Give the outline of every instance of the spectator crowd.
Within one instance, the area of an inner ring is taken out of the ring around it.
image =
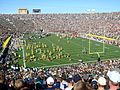
[[[81,35],[79,36],[84,36],[89,33],[97,35],[105,36],[104,35],[107,37],[117,39],[114,41],[107,40],[106,42],[110,44],[114,44],[118,46],[120,46],[120,35],[119,37],[120,31],[120,12],[114,12],[112,13],[95,13],[71,14],[36,14],[29,14],[25,15],[17,14],[0,14],[0,17],[5,20],[0,20],[1,21],[0,24],[5,27],[7,26],[7,27],[10,31],[12,28],[12,31],[15,30],[17,35],[18,35],[22,32],[34,32],[34,31],[43,29],[46,32],[62,32],[60,33],[73,32],[73,33],[75,32],[79,34]],[[4,23],[8,22],[11,24],[6,24]]]
[[[4,70],[3,67],[0,71],[0,90],[120,90],[120,60],[116,58],[116,60],[103,61],[94,63],[87,63],[81,62],[80,64],[76,65],[72,65],[59,67],[45,68],[40,69],[40,68],[27,68],[10,69]],[[63,33],[70,32],[75,32],[79,33],[79,37],[84,36],[89,33],[97,35],[105,35],[105,36],[110,38],[114,38],[116,40],[112,41],[106,40],[106,43],[113,44],[119,46],[120,46],[120,12],[115,12],[111,13],[100,13],[78,14],[30,14],[26,15],[12,14],[0,14],[0,47],[1,47],[4,41],[11,33],[14,34],[13,38],[19,37],[22,33],[27,32],[34,32],[35,30],[39,30],[43,29],[46,32],[59,32]]]
[[[19,68],[19,70],[13,69],[1,70],[0,73],[0,90],[120,90],[119,83],[120,85],[120,60],[111,60],[107,61],[103,61],[94,63],[86,63],[82,62],[79,64],[75,65],[71,65],[59,67],[45,68]]]

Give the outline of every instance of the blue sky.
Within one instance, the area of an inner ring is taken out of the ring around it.
[[[17,13],[17,9],[20,8],[27,8],[30,12],[31,13],[32,13],[32,9],[35,8],[40,8],[42,13],[86,13],[92,10],[96,12],[113,12],[120,11],[120,0],[0,0],[0,13],[11,14],[9,13],[13,14]]]

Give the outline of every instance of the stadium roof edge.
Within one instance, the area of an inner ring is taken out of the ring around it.
[[[80,13],[82,12],[77,12],[73,13],[75,12],[69,13],[70,12],[66,13],[62,12],[63,13],[42,13],[44,12],[38,14],[105,14],[116,13],[120,13],[120,11],[117,12],[93,12],[95,13],[91,12],[91,13],[86,12]],[[1,14],[18,14],[16,13],[0,13]],[[36,14],[34,13],[30,13],[26,15],[32,14]],[[22,9],[26,9],[28,8],[24,8]],[[24,14],[23,13],[23,15],[24,15]]]

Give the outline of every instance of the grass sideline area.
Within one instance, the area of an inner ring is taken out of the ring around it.
[[[55,35],[55,34],[47,36],[43,38],[38,38],[40,37],[36,35],[32,35],[35,38],[29,39],[27,38],[31,36],[31,35],[25,34],[24,39],[25,41],[23,47],[24,47],[25,55],[25,62],[27,67],[47,67],[59,65],[70,64],[79,63],[79,60],[88,61],[93,61],[98,59],[98,55],[96,54],[89,54],[89,40],[87,39],[76,37],[78,38],[64,37]],[[116,46],[112,45],[105,44],[105,53],[100,53],[100,55],[101,59],[105,59],[120,58],[120,48]],[[103,44],[99,42],[93,41],[91,41],[91,52],[102,52],[103,46]],[[23,52],[22,49],[19,49],[16,53],[18,54],[18,58],[20,66],[21,65],[23,65],[23,55],[22,57]]]

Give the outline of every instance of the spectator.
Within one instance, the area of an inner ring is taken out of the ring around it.
[[[55,90],[54,86],[52,85],[54,85],[54,81],[53,77],[48,77],[46,81],[48,86],[46,90]]]
[[[5,83],[4,85],[5,79],[4,73],[0,72],[0,90],[8,90],[8,87]]]
[[[62,80],[60,86],[61,89],[64,90],[65,90],[65,89],[68,85],[68,83],[66,81],[67,78],[65,74],[62,74],[62,78],[61,76]]]
[[[73,90],[93,90],[87,83],[82,81],[78,81],[74,86]]]
[[[24,80],[19,79],[15,81],[15,89],[18,90],[30,90],[25,84],[23,81]]]
[[[110,90],[117,90],[119,87],[120,77],[120,73],[116,71],[108,71],[107,76],[108,74],[109,80]]]
[[[42,90],[43,88],[42,84],[39,78],[38,80],[37,78],[36,83],[36,90]]]
[[[96,90],[97,89],[98,89],[97,81],[98,82],[97,80],[98,76],[97,74],[95,77],[94,75],[94,78],[91,83],[92,88]]]
[[[98,82],[98,90],[105,90],[106,83],[106,79],[103,77],[99,77]]]
[[[81,78],[79,74],[77,74],[73,76],[74,82],[76,83],[81,80]]]
[[[74,83],[73,78],[68,78],[67,83],[68,81],[68,87],[64,90],[72,90]]]

